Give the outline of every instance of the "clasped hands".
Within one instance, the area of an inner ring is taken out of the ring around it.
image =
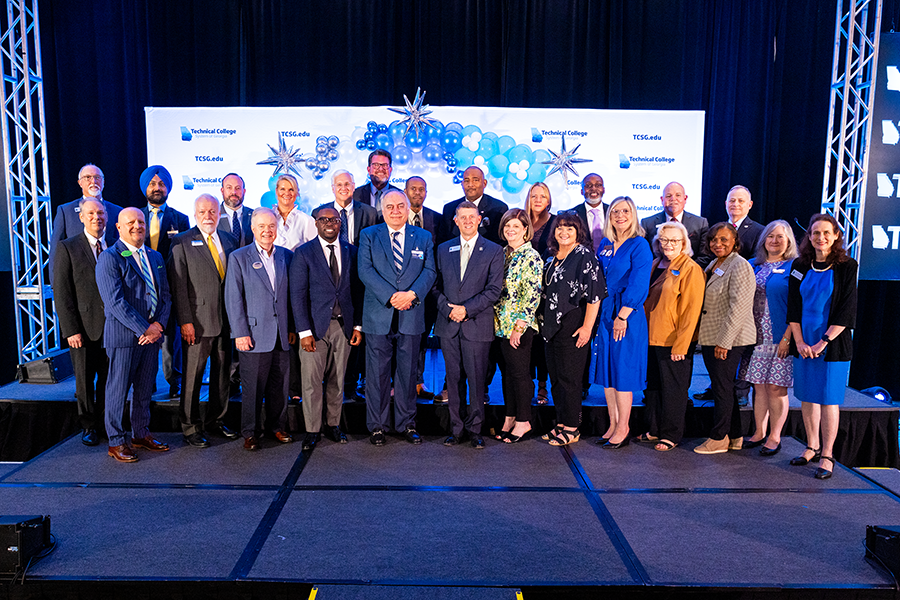
[[[139,337],[139,345],[146,345],[155,343],[162,337],[164,330],[161,324],[157,322],[152,322],[145,332]]]
[[[402,292],[398,291],[393,294],[390,299],[390,305],[394,308],[402,311],[410,309],[417,296],[414,291],[408,291]]]

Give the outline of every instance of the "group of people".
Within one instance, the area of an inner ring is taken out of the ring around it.
[[[147,206],[123,209],[102,199],[103,173],[89,164],[78,175],[83,197],[58,208],[51,244],[52,278],[61,328],[72,352],[83,443],[96,446],[102,421],[109,441],[109,456],[126,463],[138,460],[135,448],[160,452],[170,448],[149,434],[149,407],[161,347],[170,396],[180,396],[180,420],[187,445],[209,447],[208,434],[244,439],[244,449],[258,450],[263,432],[282,444],[294,441],[285,424],[288,400],[302,396],[306,450],[315,446],[323,432],[337,443],[347,443],[340,426],[343,398],[364,399],[371,444],[381,446],[393,430],[414,445],[422,442],[415,425],[417,398],[432,398],[423,381],[425,341],[432,330],[440,340],[446,376],[441,398],[448,402],[451,429],[443,444],[481,447],[486,389],[500,366],[506,418],[496,438],[507,444],[522,441],[531,431],[531,403],[553,399],[558,421],[543,438],[555,446],[580,440],[581,404],[591,383],[603,385],[611,424],[598,443],[612,450],[629,444],[633,393],[645,392],[647,428],[635,439],[667,452],[682,442],[695,343],[699,345],[710,376],[715,420],[708,439],[694,450],[705,455],[758,445],[765,456],[778,453],[790,386],[802,401],[809,448],[791,463],[821,462],[816,477],[831,476],[838,415],[850,360],[850,330],[854,326],[856,263],[846,255],[838,224],[828,215],[814,215],[799,247],[784,220],[761,226],[747,216],[752,204],[749,189],[736,185],[726,199],[729,222],[714,224],[684,211],[688,195],[677,181],[664,187],[661,212],[640,222],[634,202],[625,195],[605,204],[603,177],[591,173],[582,182],[583,203],[554,215],[549,187],[539,182],[529,189],[523,210],[485,194],[487,181],[478,166],[465,169],[461,197],[437,212],[424,206],[428,185],[420,176],[407,179],[404,191],[390,184],[391,153],[376,149],[368,158],[368,182],[357,187],[351,172],[338,171],[332,175],[333,199],[307,214],[296,207],[297,181],[289,174],[276,179],[276,208],[244,207],[244,179],[232,172],[222,179],[221,200],[203,193],[194,200],[194,225],[166,202],[173,179],[160,164],[145,169],[139,181]],[[743,441],[738,402],[741,381],[753,386],[756,432]],[[224,424],[229,398],[242,390],[241,432]],[[201,411],[200,386],[209,361],[209,403]],[[128,389],[132,389],[131,432],[122,425]]]

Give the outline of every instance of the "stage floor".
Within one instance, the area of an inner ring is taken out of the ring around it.
[[[787,462],[804,448],[797,439],[785,439],[782,453],[765,459],[752,449],[705,457],[690,451],[700,440],[691,440],[667,454],[637,444],[607,451],[586,440],[560,450],[535,437],[513,446],[487,439],[487,448],[444,447],[437,436],[416,447],[390,435],[386,447],[374,448],[364,436],[353,436],[346,446],[324,440],[312,452],[300,453],[300,444],[281,445],[266,439],[260,452],[244,452],[241,442],[216,439],[208,450],[183,447],[179,434],[161,434],[174,448],[168,453],[139,452],[140,462],[120,465],[106,456],[105,447],[84,447],[76,435],[22,465],[0,464],[0,505],[4,514],[49,514],[58,545],[54,553],[31,567],[28,582],[132,582],[136,581],[277,582],[319,586],[319,598],[374,597],[507,597],[518,587],[527,597],[563,592],[631,591],[659,586],[713,590],[858,589],[891,590],[894,580],[864,559],[865,525],[900,523],[900,498],[874,481],[839,464],[831,481],[813,479],[814,465],[793,468]],[[443,595],[423,592],[438,587]]]

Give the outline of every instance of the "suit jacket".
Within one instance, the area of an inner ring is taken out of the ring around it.
[[[49,263],[51,267],[50,275],[52,286],[54,279],[54,268],[53,268],[57,245],[63,240],[73,237],[83,232],[85,226],[80,220],[80,211],[79,204],[83,198],[79,198],[59,206],[53,222],[51,235]],[[118,232],[116,225],[121,207],[104,199],[103,203],[107,213],[107,226],[105,232],[105,239],[107,247],[112,246],[118,238]]]
[[[251,336],[254,345],[249,352],[257,353],[270,352],[277,347],[285,351],[289,349],[288,335],[293,329],[289,297],[288,270],[293,252],[279,246],[274,246],[275,278],[276,289],[273,291],[256,243],[232,251],[228,261],[225,284],[225,305],[233,338]]]
[[[371,182],[368,182],[355,188],[352,200],[360,202],[376,209],[371,197],[372,186]],[[387,183],[386,187],[383,190],[382,195],[390,190],[403,191],[390,183]],[[380,214],[381,210],[377,210],[378,214]]]
[[[708,222],[706,218],[694,215],[685,211],[683,214],[682,223],[688,231],[690,241],[694,256],[693,257],[696,262],[702,266],[707,264],[709,260],[701,260],[701,256],[709,255],[705,248],[706,238],[706,234],[709,228]],[[669,219],[664,210],[651,216],[641,220],[641,225],[645,230],[645,237],[651,245],[657,233],[657,228]]]
[[[581,202],[572,209],[582,220],[588,229],[589,234],[590,232],[590,225],[587,216],[587,208],[585,202]],[[601,204],[604,215],[608,215],[609,204],[601,202]],[[655,230],[654,233],[655,236]]]
[[[379,223],[379,213],[374,208],[367,204],[354,200],[352,206],[353,225],[352,229],[353,237],[351,243],[358,248],[359,242],[360,232],[365,228]],[[332,201],[321,205],[312,211],[311,215],[315,220],[318,216],[318,212],[323,208],[329,207],[334,208],[336,204]]]
[[[157,250],[163,257],[164,262],[168,260],[169,256],[171,241],[177,234],[186,231],[190,228],[188,217],[184,214],[176,210],[167,204],[160,221],[160,230]],[[148,204],[142,208],[146,224],[145,245],[150,248],[150,214]]]
[[[479,227],[478,233],[498,245],[506,245],[500,238],[499,231],[500,222],[509,207],[503,202],[484,193],[479,205],[479,211],[482,217],[482,221]],[[460,235],[459,230],[454,220],[456,208],[465,199],[464,197],[447,203],[444,207],[441,225],[442,230],[438,235],[438,244],[442,243]]]
[[[749,261],[754,256],[757,243],[761,234],[765,227],[754,221],[747,216],[741,223],[737,231],[741,245],[740,255]]]
[[[165,328],[169,320],[171,307],[171,300],[164,262],[161,255],[148,247],[145,248],[157,292],[157,303],[154,313],[150,315],[150,300],[145,280],[134,257],[121,255],[129,250],[121,240],[100,254],[96,268],[96,280],[99,292],[103,301],[106,320],[104,330],[104,348],[137,347],[139,338],[153,322],[157,322]]]
[[[752,312],[753,304],[756,288],[756,279],[752,266],[737,253],[732,253],[723,262],[719,268],[714,268],[715,260],[706,267],[707,280],[705,296],[699,326],[698,343],[707,346],[719,346],[729,350],[735,346],[756,344],[756,327]]]
[[[238,247],[243,247],[253,242],[254,238],[251,229],[251,219],[253,210],[243,205],[240,216],[241,226],[241,235],[238,241]],[[220,203],[220,218],[217,229],[232,234],[232,225],[231,220],[225,210],[224,203]]]
[[[225,336],[228,331],[228,323],[225,314],[224,291],[224,280],[220,279],[217,269],[202,232],[197,226],[173,238],[167,268],[175,315],[179,325],[192,324],[197,338]],[[237,240],[231,233],[219,230],[218,234],[224,254],[223,266],[227,266],[227,258],[237,247]]]
[[[504,255],[501,247],[479,235],[468,261],[464,277],[460,279],[461,259],[461,238],[455,238],[440,245],[437,252],[438,284],[438,315],[434,332],[439,337],[452,337],[459,335],[468,341],[490,342],[494,337],[494,305],[499,300],[504,278]],[[467,317],[461,324],[450,319],[450,303],[465,306]]]
[[[62,336],[67,337],[80,333],[92,341],[101,340],[105,322],[103,302],[100,296],[96,281],[95,268],[97,262],[88,239],[83,234],[61,241],[53,264],[55,275],[54,297]]]
[[[437,237],[441,228],[443,219],[442,214],[427,207],[423,206],[420,213],[423,228],[431,234],[435,250],[437,252],[438,242]]]
[[[416,306],[404,311],[399,311],[398,320],[399,334],[416,335],[423,333],[425,329],[424,306],[423,301],[435,282],[434,252],[430,234],[423,229],[406,225],[403,252],[403,269],[398,273],[394,261],[388,225],[383,223],[363,230],[360,239],[358,266],[359,277],[365,288],[364,307],[362,321],[363,332],[368,334],[385,335],[389,333],[395,310],[390,304],[390,298],[396,291],[414,291],[420,302]]]
[[[329,264],[329,255],[324,251],[318,237],[302,245],[295,251],[290,270],[290,292],[296,330],[300,332],[310,330],[315,340],[322,339],[328,330],[335,301],[340,304],[344,334],[349,339],[352,335],[353,327],[361,324],[362,302],[362,288],[358,278],[357,263],[358,248],[350,244],[338,242],[341,266],[339,282],[335,286]]]

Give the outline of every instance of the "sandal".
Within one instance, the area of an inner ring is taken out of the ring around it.
[[[661,452],[667,452],[675,448],[678,445],[666,439],[660,439],[654,447],[655,450]]]
[[[503,441],[511,435],[511,431],[501,431],[499,434],[495,435],[495,439],[502,441]]]
[[[821,450],[807,446],[804,451],[804,453],[808,450],[814,453],[813,457],[810,459],[806,459],[802,454],[790,460],[790,464],[794,466],[804,466],[811,462],[819,462],[821,455]]]
[[[580,432],[577,430],[571,430],[561,429],[557,435],[550,438],[549,443],[552,446],[565,446],[579,441],[580,437]]]
[[[659,442],[659,438],[650,434],[647,432],[636,437],[634,440],[639,443],[654,443]]]
[[[822,464],[821,461],[829,460],[832,464],[832,470],[827,470],[821,466],[816,470],[815,477],[816,479],[823,480],[831,478],[836,462],[833,457],[825,456],[820,456],[820,465]]]
[[[537,405],[547,405],[549,401],[548,400],[548,393],[545,385],[539,385],[537,393]]]
[[[549,440],[557,435],[563,428],[562,426],[556,425],[551,431],[541,436],[541,439],[545,440]]]

